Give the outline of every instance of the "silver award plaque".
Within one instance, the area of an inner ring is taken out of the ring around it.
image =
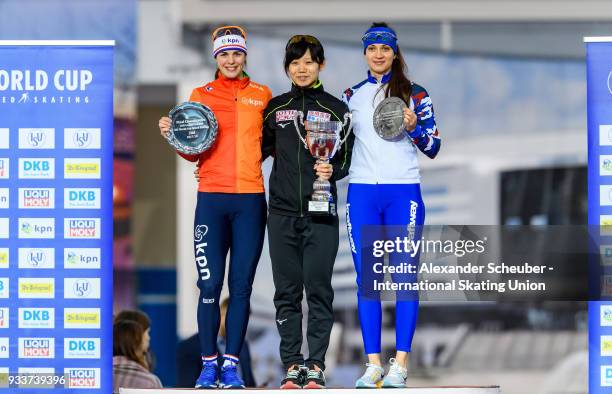
[[[192,155],[196,155],[205,151],[211,147],[216,139],[218,130],[218,124],[214,114],[211,109],[197,102],[186,102],[177,106],[170,111],[169,116],[171,120],[171,127],[169,132],[166,136],[168,143],[178,151],[185,154]]]
[[[373,121],[373,125],[376,132],[383,139],[391,141],[396,140],[404,133],[403,110],[408,107],[403,100],[397,97],[388,97],[379,103],[374,112]]]

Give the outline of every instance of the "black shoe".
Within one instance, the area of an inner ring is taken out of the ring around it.
[[[301,389],[303,385],[304,378],[302,373],[302,369],[297,365],[293,365],[287,372],[285,378],[281,382],[280,389]]]
[[[303,386],[304,389],[322,389],[326,387],[325,376],[322,370],[316,370],[314,366],[312,366],[308,369],[305,381],[305,383]]]

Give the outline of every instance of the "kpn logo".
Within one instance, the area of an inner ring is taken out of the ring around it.
[[[51,188],[19,188],[19,209],[53,209],[55,206],[55,189]]]
[[[64,267],[67,269],[100,269],[100,248],[64,248]]]
[[[75,388],[81,388],[100,389],[100,368],[65,368],[64,372],[67,377],[67,383],[66,387],[70,389]]]
[[[600,325],[603,326],[612,326],[612,304],[609,304],[605,305],[600,305]]]
[[[55,357],[55,338],[19,338],[18,342],[19,344],[19,358],[32,358],[49,359]]]
[[[19,218],[18,224],[19,230],[19,238],[26,239],[53,239],[55,236],[55,218]]]
[[[66,239],[100,239],[100,218],[64,218],[64,234]]]

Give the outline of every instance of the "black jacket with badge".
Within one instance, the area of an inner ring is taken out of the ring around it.
[[[271,99],[264,113],[262,152],[262,160],[271,155],[275,157],[269,183],[269,209],[271,213],[282,215],[299,217],[308,215],[308,202],[311,198],[316,174],[314,167],[316,161],[298,137],[293,120],[299,110],[304,114],[304,120],[344,121],[344,115],[349,112],[347,106],[339,99],[324,91],[322,84],[318,82],[314,87],[302,89],[293,84],[291,91]],[[335,202],[338,203],[335,181],[343,178],[348,174],[355,134],[351,133],[344,144],[340,146],[331,161],[333,172],[330,181],[332,194]],[[300,133],[304,139],[306,134],[304,127],[300,124]],[[345,136],[347,126],[341,131],[341,139]]]

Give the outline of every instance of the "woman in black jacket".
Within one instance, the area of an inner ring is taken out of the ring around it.
[[[287,44],[284,62],[285,70],[292,82],[291,90],[272,99],[264,112],[264,124],[262,150],[264,158],[270,155],[275,156],[269,184],[269,202],[268,235],[275,290],[276,321],[281,339],[280,352],[287,374],[281,383],[281,388],[321,388],[325,386],[324,363],[333,321],[333,290],[331,284],[332,271],[338,248],[339,239],[338,218],[333,207],[328,214],[317,214],[309,208],[314,182],[317,177],[330,181],[333,200],[337,204],[335,181],[344,178],[348,173],[354,136],[350,134],[329,163],[317,162],[302,142],[294,125],[294,120],[301,111],[305,122],[344,122],[348,109],[343,102],[323,90],[319,75],[325,64],[323,47],[314,36],[298,35],[291,38]],[[301,353],[302,337],[302,315],[301,304],[304,288],[309,308],[307,335],[309,357],[306,361]],[[346,125],[339,132],[342,139],[346,137],[348,131]],[[302,138],[306,137],[306,130],[300,124],[299,131]]]

